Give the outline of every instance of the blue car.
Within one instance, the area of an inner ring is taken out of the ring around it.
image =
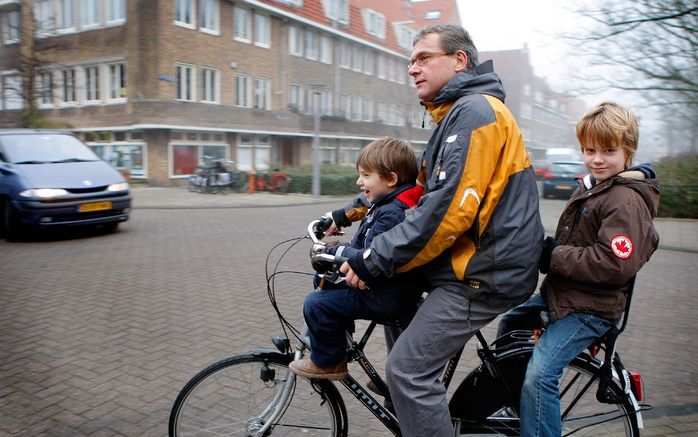
[[[115,230],[119,223],[128,220],[131,201],[129,186],[121,173],[93,153],[88,147],[72,134],[59,131],[20,129],[15,130],[0,129],[0,231],[10,240],[26,229],[67,227],[72,226],[97,225],[107,230]]]

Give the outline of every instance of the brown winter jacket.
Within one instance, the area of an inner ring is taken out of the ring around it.
[[[571,196],[560,218],[555,236],[559,244],[552,252],[550,271],[541,286],[541,293],[546,297],[552,319],[557,321],[572,312],[582,312],[613,320],[619,318],[625,308],[626,296],[629,280],[636,274],[657,248],[659,239],[653,224],[659,206],[659,186],[656,179],[645,180],[641,172],[625,172],[589,188],[580,179],[580,187]]]

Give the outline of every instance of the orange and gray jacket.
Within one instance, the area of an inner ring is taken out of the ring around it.
[[[420,269],[431,286],[455,282],[463,284],[466,296],[495,303],[521,303],[535,290],[543,231],[538,208],[538,195],[532,167],[517,123],[504,104],[504,91],[498,76],[492,71],[492,62],[488,61],[470,70],[457,74],[444,87],[434,101],[425,105],[438,125],[431,137],[422,156],[420,178],[425,190],[417,207],[403,222],[374,239],[369,250],[348,260],[354,271],[369,284],[375,278]],[[346,217],[358,217],[357,211],[346,211]]]

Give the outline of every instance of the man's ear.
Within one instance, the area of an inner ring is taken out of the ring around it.
[[[469,62],[468,57],[466,53],[462,50],[458,50],[454,55],[455,55],[456,63],[455,68],[456,72],[459,72],[467,70],[468,60]]]
[[[390,175],[388,179],[388,186],[391,187],[395,187],[397,184],[399,179],[397,173],[395,172],[390,172]]]

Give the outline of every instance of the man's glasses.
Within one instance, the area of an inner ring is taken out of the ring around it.
[[[419,54],[413,58],[411,58],[408,64],[408,69],[411,69],[415,65],[422,67],[429,62],[430,59],[441,56],[447,55],[451,55],[452,53],[443,52],[443,51],[441,52],[424,52]]]

